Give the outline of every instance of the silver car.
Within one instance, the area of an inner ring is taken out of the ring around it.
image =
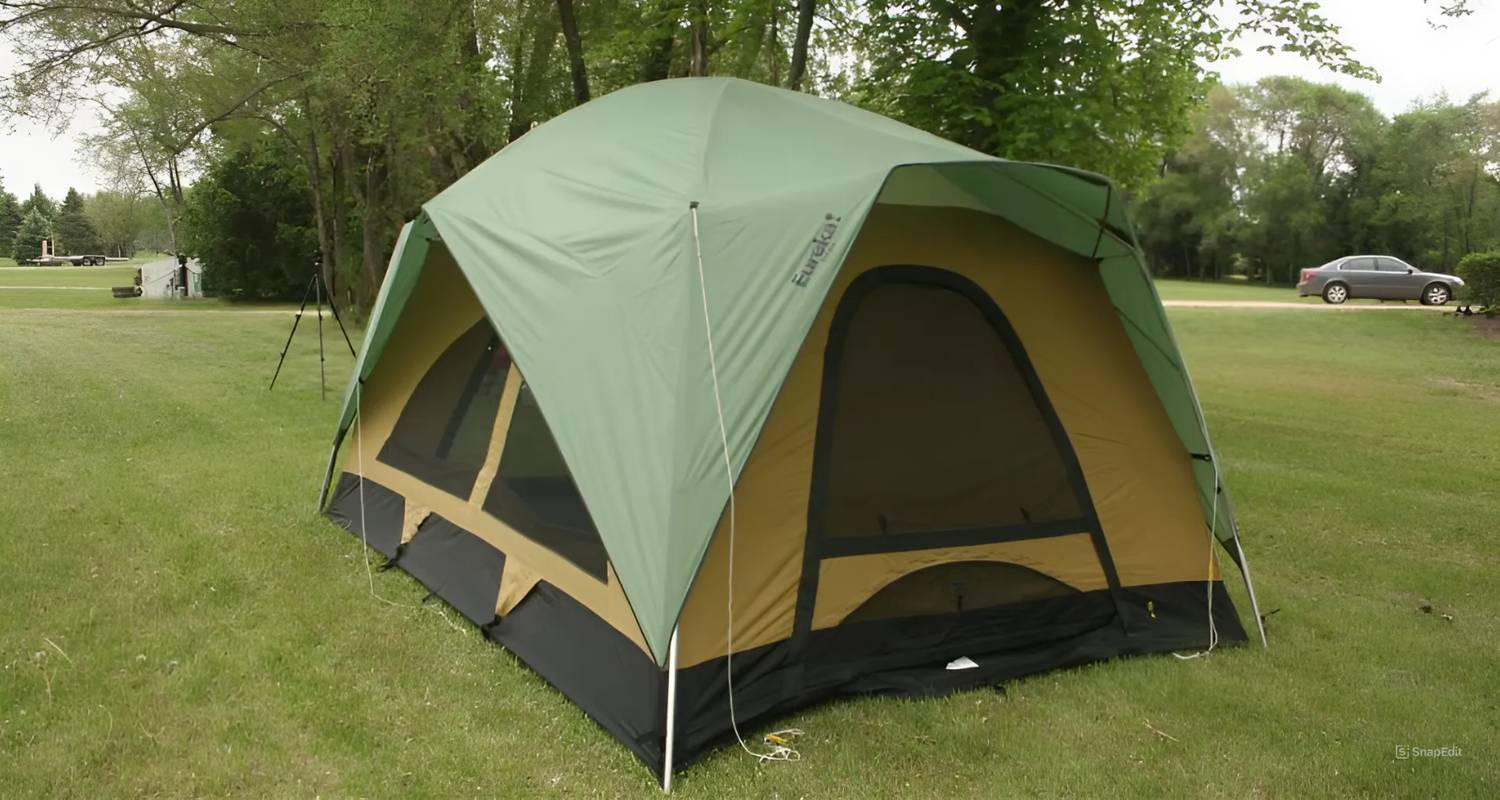
[[[1422,271],[1395,257],[1379,255],[1358,255],[1340,258],[1316,268],[1302,269],[1297,287],[1299,296],[1320,295],[1327,304],[1340,304],[1351,298],[1369,298],[1387,300],[1419,300],[1426,305],[1443,305],[1453,298],[1464,282],[1456,276]]]

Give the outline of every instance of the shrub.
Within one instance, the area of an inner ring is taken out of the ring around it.
[[[1500,251],[1473,252],[1459,261],[1457,268],[1458,275],[1465,281],[1465,296],[1470,304],[1484,307],[1488,311],[1500,311]]]

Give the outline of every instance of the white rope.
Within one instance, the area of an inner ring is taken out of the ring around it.
[[[728,539],[726,620],[726,680],[732,731],[744,751],[760,761],[800,761],[800,753],[789,744],[791,740],[803,732],[798,729],[788,729],[767,734],[764,740],[771,748],[765,752],[758,752],[750,748],[738,730],[735,706],[732,663],[734,650],[733,641],[733,588],[735,540],[736,536],[735,477],[727,442],[727,428],[724,416],[712,334],[701,244],[697,203],[690,204],[695,251],[703,308],[707,346],[711,371],[714,397],[721,438],[722,451],[728,485]]]
[[[369,555],[370,547],[368,546],[364,488],[365,476],[363,453],[362,381],[356,376],[355,392],[357,425],[356,436],[356,449],[359,472],[358,491],[361,544],[363,545],[362,556],[367,576],[368,590],[371,597],[383,603],[397,608],[416,609],[420,607],[401,603],[385,598],[376,592]],[[442,618],[449,627],[463,633],[465,629],[452,621],[442,609],[434,606],[424,606]]]
[[[1208,541],[1208,568],[1205,582],[1206,586],[1209,636],[1207,649],[1187,655],[1173,653],[1178,659],[1189,660],[1209,655],[1214,649],[1218,641],[1218,635],[1213,615],[1213,589],[1215,566],[1217,561],[1215,548],[1218,499],[1221,489],[1221,478],[1217,459],[1211,453],[1210,460],[1214,469],[1214,485]]]
[[[364,488],[365,478],[365,467],[363,459],[362,381],[356,376],[355,390],[357,427],[356,436],[357,461],[359,469],[358,491],[361,541],[364,547],[362,553],[368,584],[369,593],[372,598],[396,607],[410,607],[382,597],[375,590],[369,556],[369,547],[367,537],[366,509]]]

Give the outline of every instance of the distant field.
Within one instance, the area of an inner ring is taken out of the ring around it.
[[[136,269],[143,263],[156,260],[161,256],[153,256],[101,267],[26,267],[0,266],[0,309],[75,309],[133,311],[174,311],[191,310],[250,311],[291,310],[296,306],[286,303],[238,303],[216,299],[173,300],[169,299],[115,298],[110,292],[111,287],[132,285]]]
[[[0,292],[6,287],[31,287],[54,286],[103,288],[131,284],[139,262],[131,262],[124,264],[113,264],[101,267],[0,267]]]

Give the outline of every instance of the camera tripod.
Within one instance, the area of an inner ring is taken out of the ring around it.
[[[310,297],[315,300],[318,323],[320,385],[320,397],[326,399],[325,358],[322,317],[323,296],[327,293],[329,310],[341,333],[352,356],[357,355],[355,350],[335,306],[332,294],[327,289],[322,276],[320,259],[315,265],[312,277],[306,289],[269,385],[268,391],[273,390],[295,334]]]

